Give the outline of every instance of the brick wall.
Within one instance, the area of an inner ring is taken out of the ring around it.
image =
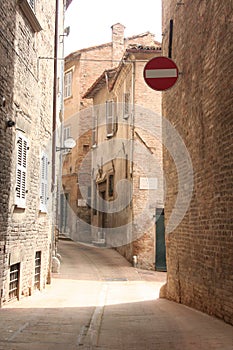
[[[181,136],[191,157],[194,171],[194,188],[191,202],[188,210],[183,220],[175,230],[167,236],[167,254],[168,276],[166,291],[167,298],[183,303],[223,319],[228,322],[233,324],[233,301],[232,297],[233,283],[233,222],[232,218],[233,206],[233,197],[232,193],[233,183],[233,147],[232,138],[233,134],[232,113],[232,36],[231,32],[232,20],[232,2],[227,0],[205,1],[185,1],[183,5],[178,5],[176,1],[163,0],[163,54],[168,55],[169,19],[173,18],[174,22],[173,47],[173,58],[182,73],[177,84],[163,95],[163,115],[174,125]],[[166,223],[171,214],[177,194],[177,173],[175,165],[168,153],[164,152],[164,169],[166,178],[167,192],[165,210]]]

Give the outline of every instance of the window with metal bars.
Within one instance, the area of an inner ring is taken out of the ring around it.
[[[9,299],[18,298],[19,290],[19,283],[20,267],[20,263],[16,263],[18,264],[11,265],[10,268],[10,275],[9,292]]]
[[[40,289],[40,284],[41,268],[41,251],[37,251],[35,255],[35,267],[34,284],[34,288],[36,289]]]

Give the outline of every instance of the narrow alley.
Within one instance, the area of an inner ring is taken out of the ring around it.
[[[115,250],[107,249],[101,249],[79,244],[67,239],[61,239],[58,246],[62,261],[60,273],[54,274],[52,282],[42,293],[38,292],[27,298],[22,299],[18,302],[8,303],[0,312],[0,350],[11,350],[25,349],[36,350],[57,350],[90,349],[113,350],[129,350],[154,349],[169,350],[173,349],[182,350],[210,349],[233,350],[233,344],[232,327],[217,319],[185,306],[163,299],[159,299],[159,290],[166,280],[166,273],[141,270],[133,267],[120,255]]]

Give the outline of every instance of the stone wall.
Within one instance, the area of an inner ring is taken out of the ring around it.
[[[53,60],[44,57],[54,57],[54,24],[55,2],[48,3],[44,0],[36,0],[35,15],[42,30],[36,29],[28,19],[27,11],[32,11],[27,1],[23,2],[27,10],[14,1],[6,0],[0,10],[1,31],[1,44],[0,99],[3,93],[6,98],[6,109],[1,109],[1,113],[4,117],[1,121],[1,148],[1,161],[3,165],[1,169],[1,207],[3,211],[1,215],[1,242],[1,249],[6,252],[7,261],[4,266],[0,266],[1,270],[1,276],[4,276],[3,287],[1,287],[2,301],[6,302],[9,298],[10,266],[20,263],[20,276],[18,298],[33,293],[34,287],[35,263],[35,255],[36,251],[41,251],[41,259],[40,290],[44,287],[49,276],[49,263],[51,250],[52,226],[52,216],[51,172],[52,161],[51,156],[52,120],[53,92]],[[15,197],[16,189],[16,163],[17,135],[18,131],[28,140],[26,178],[26,207],[17,206]],[[46,151],[49,157],[48,170],[48,203],[47,212],[40,210],[41,160],[42,151]],[[6,119],[14,121],[15,125],[6,129],[4,124]],[[44,12],[46,7],[46,17]]]
[[[173,1],[163,0],[163,53],[166,57],[168,53],[169,22],[172,18],[174,22],[172,57],[177,64],[181,74],[176,85],[163,95],[163,114],[176,128],[182,138],[191,157],[194,173],[194,187],[191,201],[188,211],[179,226],[171,233],[167,235],[167,254],[168,276],[166,291],[167,298],[180,302],[223,319],[233,325],[233,301],[232,297],[233,283],[233,222],[232,218],[233,206],[232,190],[233,186],[233,147],[232,138],[233,134],[232,113],[232,80],[233,76],[232,63],[232,2],[228,0],[224,1],[219,0],[213,1],[185,1],[183,5]],[[164,152],[164,170],[166,179],[167,191],[165,210],[166,223],[174,207],[178,189],[178,177],[176,166],[168,152]],[[186,171],[187,183],[189,175]]]
[[[0,70],[0,148],[1,159],[0,176],[1,180],[0,185],[0,206],[1,208],[0,221],[0,289],[1,295],[3,295],[3,286],[6,280],[7,276],[5,268],[7,262],[6,245],[6,241],[8,220],[10,193],[10,171],[12,162],[11,157],[13,145],[12,134],[12,128],[7,128],[6,125],[12,114],[12,97],[14,73],[14,66],[15,60],[13,46],[14,48],[15,26],[16,10],[15,1],[11,0],[5,2],[0,8],[0,63],[1,61]],[[0,305],[2,299],[0,295]]]

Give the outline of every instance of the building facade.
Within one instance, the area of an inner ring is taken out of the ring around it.
[[[23,0],[19,2],[8,0],[3,3],[0,10],[0,21],[1,25],[0,38],[0,99],[1,119],[0,123],[1,143],[1,167],[0,204],[1,208],[0,225],[0,248],[1,252],[0,265],[0,299],[2,304],[8,301],[31,295],[35,290],[44,288],[46,283],[50,281],[51,263],[53,244],[53,229],[54,221],[52,211],[54,203],[56,185],[52,178],[54,159],[52,154],[53,120],[56,125],[56,110],[53,114],[53,96],[57,82],[54,83],[55,12],[57,14],[57,29],[59,25],[63,34],[63,15],[64,5],[63,1],[59,1],[60,11],[58,15],[55,1],[49,3],[43,0],[31,1]],[[50,189],[53,184],[53,193]]]
[[[76,146],[70,153],[63,156],[63,192],[61,196],[62,205],[60,215],[60,230],[66,233],[76,240],[89,242],[91,238],[91,212],[89,204],[91,183],[91,161],[90,152],[92,145],[92,100],[83,99],[83,96],[88,89],[102,73],[106,69],[114,68],[119,65],[125,50],[129,44],[134,44],[152,46],[160,44],[154,40],[154,35],[148,32],[128,38],[124,38],[124,26],[117,22],[112,28],[112,42],[76,51],[67,56],[65,60],[64,115],[64,137],[72,136],[76,141]],[[85,183],[80,191],[78,182]]]
[[[115,248],[130,261],[133,262],[133,256],[138,267],[148,269],[154,269],[156,260],[156,225],[155,221],[156,209],[162,211],[163,207],[162,141],[161,118],[161,93],[150,89],[146,84],[143,77],[143,70],[146,63],[152,58],[161,55],[160,46],[148,47],[133,45],[129,45],[118,67],[105,71],[88,90],[84,97],[93,99],[92,173],[92,242],[97,245],[104,245]],[[164,260],[164,269],[167,267]],[[165,254],[165,244],[163,248]]]
[[[176,128],[183,140],[192,162],[193,172],[193,189],[191,201],[185,216],[176,228],[166,236],[168,275],[167,285],[163,293],[167,298],[180,302],[220,318],[229,323],[233,324],[233,224],[232,216],[233,208],[232,194],[233,182],[233,149],[232,136],[233,132],[232,115],[232,70],[229,65],[233,58],[232,53],[232,1],[186,1],[182,4],[175,1],[163,0],[163,54],[167,57],[169,46],[173,58],[182,74],[175,86],[163,94],[163,114]],[[164,152],[164,173],[166,178],[167,190],[165,209],[166,223],[171,215],[174,207],[179,185],[176,166],[169,152]],[[190,174],[183,168],[186,185],[190,180]],[[171,30],[171,18],[173,22],[173,40],[168,43]],[[185,187],[182,193],[185,197]],[[175,143],[171,146],[176,149]]]

